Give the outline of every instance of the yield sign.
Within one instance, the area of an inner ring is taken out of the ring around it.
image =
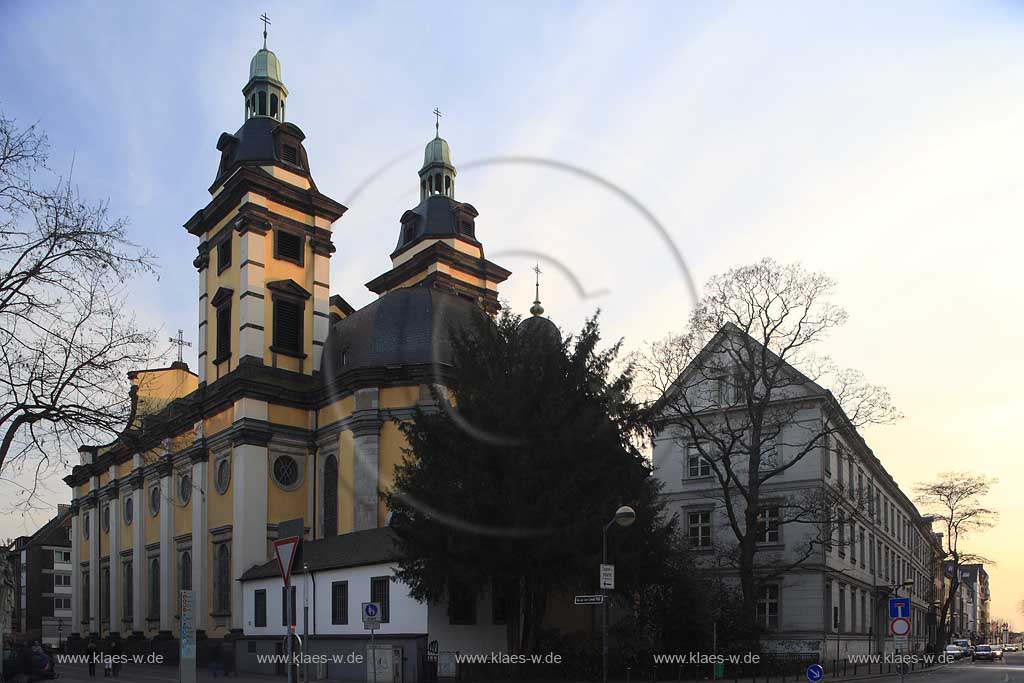
[[[297,535],[274,541],[274,547],[282,577],[284,581],[285,586],[290,586],[290,574],[300,539]]]

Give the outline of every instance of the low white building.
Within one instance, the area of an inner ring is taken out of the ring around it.
[[[371,635],[363,626],[361,603],[378,602],[382,607],[381,625],[374,635],[376,646],[392,645],[396,670],[378,676],[378,681],[421,681],[429,651],[440,655],[443,666],[454,654],[484,654],[506,650],[506,628],[503,614],[493,607],[490,594],[438,604],[427,604],[411,598],[407,586],[394,577],[400,558],[392,529],[376,528],[303,543],[291,575],[297,634],[303,639],[308,654],[326,657],[327,663],[310,666],[311,675],[333,681],[366,681],[368,662],[358,662],[353,655],[366,655]],[[235,648],[239,670],[262,673],[282,673],[284,665],[260,660],[263,655],[283,654],[287,625],[285,591],[276,559],[248,570],[242,575],[244,633]]]
[[[847,653],[875,653],[893,650],[887,603],[899,583],[914,582],[898,593],[912,598],[910,649],[924,649],[935,617],[931,606],[937,549],[930,527],[859,434],[847,421],[833,395],[788,365],[783,370],[795,373],[778,399],[787,403],[786,420],[761,464],[771,468],[793,464],[762,484],[756,560],[777,567],[797,565],[759,585],[757,613],[766,646],[779,651],[815,653],[824,660],[843,659]],[[735,551],[737,540],[731,528],[719,479],[692,440],[693,431],[679,426],[680,414],[665,419],[654,441],[654,474],[663,484],[662,494],[671,511],[679,514],[680,523],[702,565],[734,579],[738,575],[719,560]],[[743,409],[728,385],[734,370],[728,366],[730,355],[717,349],[742,331],[725,327],[695,359],[716,370],[686,368],[677,386],[713,399],[693,407],[709,425]],[[778,502],[817,492],[827,492],[834,499],[835,528],[823,538],[820,525],[804,522],[780,523]],[[745,503],[733,493],[734,509],[745,510]],[[733,465],[742,479],[746,467]]]

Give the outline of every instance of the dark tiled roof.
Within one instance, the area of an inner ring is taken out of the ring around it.
[[[400,560],[402,556],[397,545],[397,537],[391,529],[387,527],[349,533],[313,541],[304,541],[299,554],[295,560],[293,574],[303,574],[302,567],[304,563],[313,571],[370,565]],[[242,575],[241,581],[277,577],[281,575],[276,558],[268,562],[251,568]]]
[[[423,200],[414,208],[406,212],[402,218],[403,226],[412,223],[413,229],[408,233],[403,229],[400,234],[398,244],[392,256],[396,255],[422,239],[458,236],[465,241],[478,245],[474,235],[475,229],[471,227],[469,231],[460,231],[460,222],[465,222],[471,225],[478,214],[476,210],[471,204],[459,202],[450,197],[438,194],[430,196]]]
[[[467,327],[474,317],[486,315],[474,302],[433,288],[423,287],[407,287],[391,291],[333,325],[325,344],[321,372],[325,382],[356,369],[438,363],[447,365],[451,363],[450,330]]]

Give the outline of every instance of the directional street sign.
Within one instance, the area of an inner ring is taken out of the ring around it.
[[[603,589],[614,590],[615,586],[615,567],[611,564],[600,564],[600,588]]]
[[[300,540],[298,536],[293,536],[274,541],[274,547],[279,566],[284,582],[285,586],[290,586],[290,574],[292,566]]]
[[[578,596],[575,596],[575,605],[596,604],[602,604],[604,601],[604,595],[582,595]]]
[[[902,598],[889,598],[889,615],[890,619],[901,618],[899,617],[908,618],[911,616],[910,610],[910,597],[906,597]]]
[[[807,679],[812,683],[815,683],[822,680],[824,676],[824,671],[822,666],[817,664],[813,664],[808,667],[806,674]]]
[[[364,628],[371,631],[379,629],[381,621],[381,611],[380,604],[375,602],[366,602],[361,604],[361,611]]]

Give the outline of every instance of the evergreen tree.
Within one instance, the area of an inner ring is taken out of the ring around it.
[[[409,445],[386,500],[394,513],[392,523],[407,557],[398,573],[417,599],[437,601],[453,597],[456,604],[489,591],[507,625],[509,653],[530,653],[552,600],[572,600],[573,591],[596,592],[603,528],[620,504],[630,504],[638,514],[632,527],[609,529],[609,560],[617,564],[617,587],[622,593],[636,589],[656,571],[674,532],[675,520],[665,520],[656,498],[657,486],[638,447],[644,416],[630,397],[631,373],[614,374],[611,368],[620,346],[599,350],[600,332],[596,318],[588,321],[577,336],[563,341],[547,320],[535,318],[522,325],[519,317],[504,312],[495,320],[484,317],[468,329],[452,331],[453,376],[448,387],[435,393],[439,409],[421,410],[401,426]]]

